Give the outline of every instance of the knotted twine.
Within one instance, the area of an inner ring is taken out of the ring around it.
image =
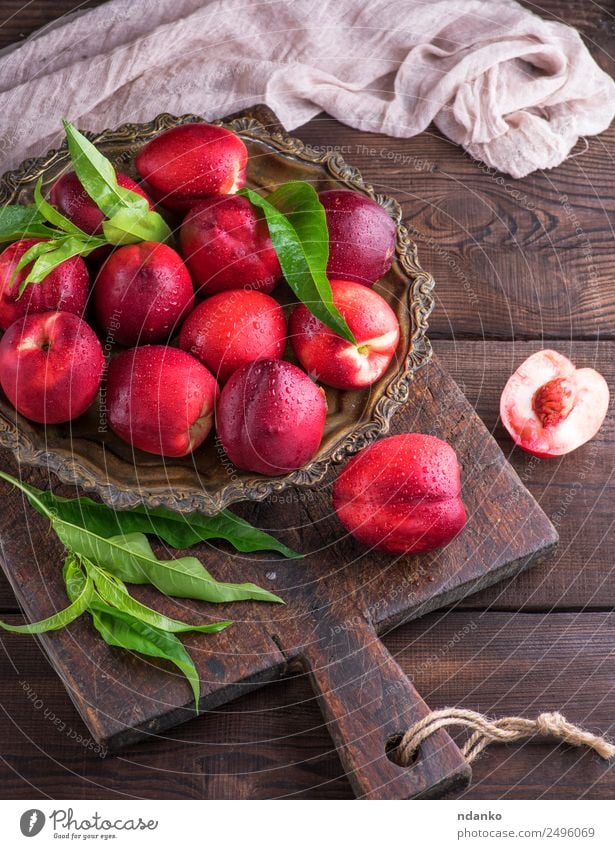
[[[431,712],[405,732],[398,746],[396,759],[402,766],[409,766],[422,743],[438,730],[450,726],[462,726],[474,731],[461,748],[462,753],[469,763],[475,761],[487,746],[494,742],[507,743],[523,740],[535,735],[541,735],[554,738],[575,746],[586,746],[594,750],[601,758],[608,760],[615,757],[615,746],[604,737],[595,735],[567,721],[563,715],[557,712],[543,712],[534,720],[517,717],[504,717],[493,720],[479,713],[469,710],[454,708],[447,708]]]

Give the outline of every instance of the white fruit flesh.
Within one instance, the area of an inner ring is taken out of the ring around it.
[[[590,368],[577,369],[567,358],[550,349],[532,355],[520,366],[507,382],[501,397],[500,412],[503,423],[517,444],[532,453],[545,456],[560,456],[578,448],[596,434],[605,418],[609,401],[609,389],[602,375]],[[550,407],[541,408],[544,402],[541,392],[554,400],[554,414],[548,414]],[[567,396],[561,399],[561,414],[557,413],[557,401],[558,381]],[[552,387],[543,388],[552,382]]]
[[[381,336],[366,340],[356,345],[350,345],[339,352],[338,356],[342,359],[351,361],[354,366],[355,373],[360,382],[366,384],[371,383],[381,375],[384,362],[386,360],[385,369],[391,356],[391,350],[396,345],[398,334],[396,329]]]

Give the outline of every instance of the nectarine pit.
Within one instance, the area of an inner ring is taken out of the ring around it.
[[[569,415],[574,405],[576,396],[574,384],[566,378],[560,377],[551,380],[539,387],[534,394],[532,401],[533,408],[542,423],[543,427],[555,426]]]

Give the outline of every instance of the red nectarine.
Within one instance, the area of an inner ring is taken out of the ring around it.
[[[316,379],[330,386],[346,390],[363,388],[369,386],[382,376],[388,367],[395,353],[399,339],[399,325],[395,314],[386,301],[377,293],[353,281],[333,280],[331,284],[334,304],[346,321],[357,341],[356,346],[342,338],[316,318],[303,303],[297,306],[290,317],[289,334],[294,351],[302,366]]]
[[[95,282],[94,291],[95,312],[100,326],[117,342],[126,345],[164,341],[177,330],[194,305],[193,285],[188,271],[181,258],[172,248],[158,242],[142,242],[120,247],[113,252],[102,265]]]
[[[409,433],[383,439],[367,447],[348,463],[335,482],[333,489],[333,505],[341,522],[353,536],[365,545],[398,554],[416,554],[430,551],[448,544],[464,527],[466,519],[465,509],[460,496],[460,470],[455,452],[450,445],[431,435]]]
[[[212,426],[215,406],[219,391],[217,383],[206,367],[189,354],[176,348],[158,345],[149,345],[125,351],[111,361],[108,371],[106,400],[109,424],[114,432],[128,443],[145,452],[173,457],[183,456],[195,450],[206,438]]]
[[[576,369],[571,361],[553,350],[543,350],[532,355],[524,361],[509,379],[501,395],[500,410],[502,421],[516,444],[528,452],[540,457],[554,457],[569,453],[592,438],[602,425],[607,412],[609,401],[609,389],[602,375],[590,368]]]
[[[389,271],[395,251],[396,227],[392,218],[380,205],[368,197],[357,192],[345,190],[328,190],[320,193],[319,198],[325,209],[329,234],[329,255],[327,271],[329,277],[346,279],[371,286]]]
[[[277,359],[283,356],[286,346],[286,322],[282,308],[272,297],[261,292],[235,290],[220,293],[202,302],[187,318],[180,333],[179,344],[181,348],[193,354],[209,368],[220,383],[224,383],[238,368],[259,359]]]
[[[145,145],[137,155],[135,161],[138,172],[146,182],[148,188],[156,199],[171,209],[184,212],[197,200],[213,195],[234,193],[245,185],[245,174],[247,162],[247,150],[242,140],[234,133],[226,129],[205,123],[189,123],[167,130]]]
[[[70,312],[80,316],[84,313],[87,302],[89,289],[89,274],[84,260],[79,255],[66,260],[49,273],[41,283],[29,284],[21,296],[19,294],[20,287],[32,268],[32,262],[17,273],[11,282],[11,279],[18,262],[28,249],[41,240],[37,239],[26,239],[10,244],[0,255],[0,328],[5,330],[18,319],[28,314],[55,311]]]
[[[326,415],[326,403],[324,392],[297,366],[281,360],[259,360],[235,371],[222,390],[216,414],[216,423],[221,443],[232,462],[240,469],[271,475],[281,475],[301,467],[315,455],[322,438]]]
[[[272,244],[266,222],[246,198],[234,195],[225,195],[197,203],[189,212],[182,223],[180,234],[181,250],[196,286],[204,294],[208,295],[231,289],[245,288],[270,293],[282,279],[282,272],[278,258]]]
[[[0,342],[0,383],[9,400],[23,416],[34,421],[47,424],[65,422],[80,416],[90,405],[98,392],[104,368],[104,358],[101,345],[93,330],[78,316],[65,312],[46,312],[22,317],[8,329]]]
[[[102,223],[105,218],[104,214],[86,192],[74,171],[69,171],[60,177],[53,185],[50,192],[50,202],[68,219],[87,234],[94,235],[102,232]],[[119,186],[130,190],[147,199],[152,209],[152,204],[150,199],[142,188],[131,178],[127,175],[117,171],[116,175]]]

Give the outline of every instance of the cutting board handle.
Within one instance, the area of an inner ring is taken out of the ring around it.
[[[358,798],[379,799],[398,799],[437,796],[466,786],[471,776],[471,769],[446,731],[440,729],[421,745],[415,761],[408,768],[397,765],[387,752],[401,734],[430,711],[428,707],[367,622],[358,614],[344,624],[319,622],[313,641],[302,649],[303,662],[308,673],[345,771]]]

